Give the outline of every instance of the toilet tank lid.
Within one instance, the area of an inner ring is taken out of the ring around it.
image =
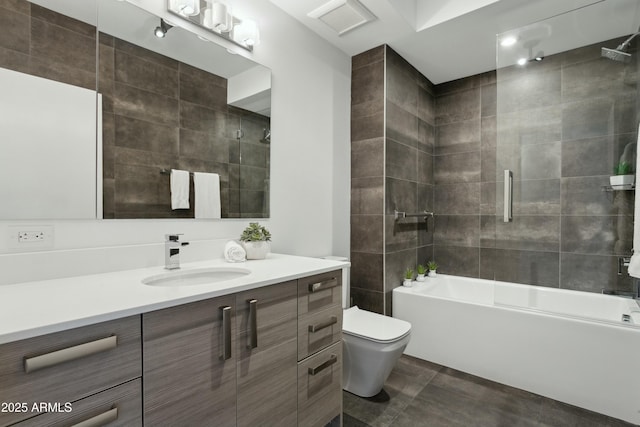
[[[411,324],[406,321],[359,309],[356,305],[343,311],[343,332],[349,334],[358,336],[380,342],[390,342],[395,341],[407,335],[411,329]]]

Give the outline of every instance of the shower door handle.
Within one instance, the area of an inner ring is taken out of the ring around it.
[[[508,170],[504,170],[504,211],[503,220],[506,224],[512,220],[512,209],[513,187],[513,175],[512,171]]]

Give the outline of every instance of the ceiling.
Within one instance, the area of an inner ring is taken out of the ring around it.
[[[330,0],[270,0],[277,6],[348,55],[352,56],[383,44],[388,44],[435,84],[441,83],[496,69],[498,62],[502,66],[513,63],[517,58],[543,52],[544,56],[634,33],[640,25],[640,0],[372,0],[359,0],[377,19],[341,35],[319,20],[306,15]],[[497,52],[496,35],[514,32],[519,36],[518,44],[502,52]]]

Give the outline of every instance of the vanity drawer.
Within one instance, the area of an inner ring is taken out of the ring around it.
[[[302,316],[324,310],[333,306],[341,307],[342,293],[342,270],[337,270],[329,272],[303,278],[298,280],[298,315]]]
[[[29,412],[0,412],[0,427],[37,415],[38,411],[31,412],[34,403],[72,402],[141,376],[141,329],[139,316],[129,317],[0,345],[0,402],[26,403]]]
[[[343,311],[340,305],[335,305],[321,311],[316,311],[298,317],[298,360],[301,360],[310,355],[334,343],[341,341],[342,335],[342,319]]]
[[[342,413],[342,343],[338,342],[318,353],[298,363],[298,426],[324,426]]]
[[[91,426],[128,427],[142,426],[141,380],[137,379],[72,403],[66,407],[62,405],[62,411],[45,413],[21,422],[18,427],[66,427],[80,424],[87,427]]]

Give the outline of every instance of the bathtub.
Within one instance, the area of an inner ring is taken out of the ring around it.
[[[393,290],[393,316],[412,323],[412,338],[404,353],[416,357],[636,424],[640,424],[640,311],[637,301],[614,296],[444,275],[439,275],[410,287],[400,287]]]

